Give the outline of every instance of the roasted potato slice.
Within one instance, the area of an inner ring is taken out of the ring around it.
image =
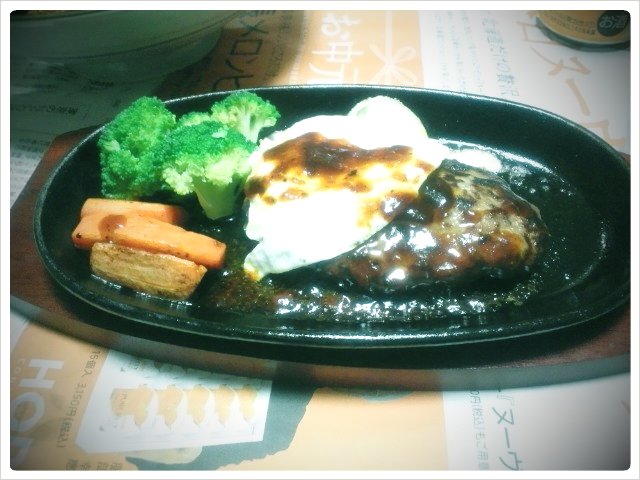
[[[94,274],[117,284],[131,288],[137,291],[177,300],[183,300],[189,298],[202,279],[207,270],[204,266],[167,254],[152,253],[142,250],[105,242],[98,242],[92,246],[90,256],[91,269]]]

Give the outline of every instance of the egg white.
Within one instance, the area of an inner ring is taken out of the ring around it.
[[[437,168],[450,151],[447,147],[429,137],[419,118],[399,101],[388,97],[378,96],[361,101],[346,115],[324,115],[307,118],[263,140],[249,159],[252,169],[249,179],[267,176],[275,165],[265,160],[264,153],[277,145],[311,132],[317,132],[329,139],[343,139],[359,148],[372,149],[406,145],[414,150],[413,160],[401,166],[401,174],[408,180],[400,184],[388,165],[376,164],[361,173],[372,189],[365,194],[344,188],[326,188],[325,182],[317,182],[312,178],[305,178],[300,186],[308,194],[301,198],[272,202],[265,201],[265,197],[277,198],[288,185],[277,182],[270,182],[264,194],[251,196],[248,206],[248,220],[245,231],[249,238],[259,242],[247,256],[244,263],[245,272],[257,281],[269,273],[281,273],[335,257],[356,247],[386,225],[390,219],[382,212],[374,212],[362,220],[365,205],[384,199],[392,191],[409,190],[415,195],[430,170]]]

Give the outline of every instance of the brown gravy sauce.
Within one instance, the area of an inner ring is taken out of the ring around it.
[[[372,190],[372,182],[361,174],[375,164],[383,164],[394,173],[394,179],[402,183],[408,180],[401,172],[401,166],[413,158],[413,148],[406,146],[395,146],[373,149],[363,149],[343,139],[329,139],[316,132],[310,132],[282,143],[264,152],[265,161],[274,165],[270,173],[261,177],[250,178],[245,187],[245,194],[248,200],[261,195],[263,201],[271,205],[281,201],[302,199],[310,193],[303,187],[307,183],[304,179],[313,179],[314,190],[347,190],[358,193],[365,193]],[[405,190],[391,191],[383,198],[368,207],[368,209],[377,211],[389,219],[417,196]],[[266,194],[268,185],[273,182],[280,182],[290,185],[277,198]],[[424,164],[425,175],[430,171]]]

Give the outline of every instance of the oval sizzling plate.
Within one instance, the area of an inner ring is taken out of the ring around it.
[[[473,145],[491,150],[511,165],[509,176],[515,191],[537,205],[549,227],[553,245],[548,254],[542,287],[532,298],[491,312],[459,313],[450,308],[436,319],[380,322],[318,322],[311,318],[291,318],[267,315],[242,315],[201,307],[197,297],[188,302],[173,302],[141,295],[114,286],[91,275],[87,256],[73,247],[69,235],[78,220],[80,208],[86,198],[100,195],[99,165],[97,143],[100,129],[88,136],[61,160],[43,187],[36,206],[34,226],[36,244],[48,272],[63,287],[86,303],[143,325],[161,334],[184,332],[199,340],[235,340],[247,345],[256,342],[301,347],[369,348],[438,346],[503,339],[548,332],[595,319],[627,302],[630,294],[630,169],[617,152],[595,135],[570,121],[538,109],[492,98],[450,92],[394,87],[352,86],[289,86],[260,88],[252,90],[275,104],[282,114],[278,130],[306,117],[321,114],[343,114],[360,100],[377,94],[398,98],[421,118],[432,138],[443,138],[452,144]],[[206,109],[229,92],[218,92],[169,101],[166,105],[177,114]],[[428,293],[423,293],[418,301],[429,303]]]

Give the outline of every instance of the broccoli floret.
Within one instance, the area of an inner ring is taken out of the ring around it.
[[[221,101],[217,102],[212,106],[210,111],[212,120],[218,121],[229,127],[236,129],[252,142],[256,143],[260,132],[263,128],[274,126],[280,116],[279,112],[270,102],[251,92],[244,91],[233,93]]]
[[[165,165],[162,176],[171,189],[181,195],[195,193],[207,217],[214,219],[232,214],[236,203],[250,169],[247,160],[250,154],[255,148],[255,144],[249,141],[239,132],[220,123],[211,120],[191,125],[179,125],[168,134],[164,142],[163,154]]]
[[[99,154],[101,167],[102,195],[109,198],[131,199],[151,195],[161,189],[163,185],[161,157],[155,153],[167,133],[175,127],[176,118],[159,99],[152,97],[142,97],[132,103],[105,126],[98,141]]]
[[[212,119],[209,113],[205,112],[201,112],[193,111],[195,112],[190,112],[183,115],[179,118],[177,122],[177,126],[189,126],[196,125],[203,122],[207,121],[211,121]]]
[[[231,214],[250,170],[247,160],[253,150],[261,129],[273,125],[280,116],[274,106],[254,93],[236,92],[212,106],[210,112],[190,112],[178,118],[156,97],[143,97],[134,102],[114,118],[103,130],[98,142],[101,167],[102,192],[105,197],[128,199],[164,194],[184,196],[194,193],[208,218],[217,218]]]

